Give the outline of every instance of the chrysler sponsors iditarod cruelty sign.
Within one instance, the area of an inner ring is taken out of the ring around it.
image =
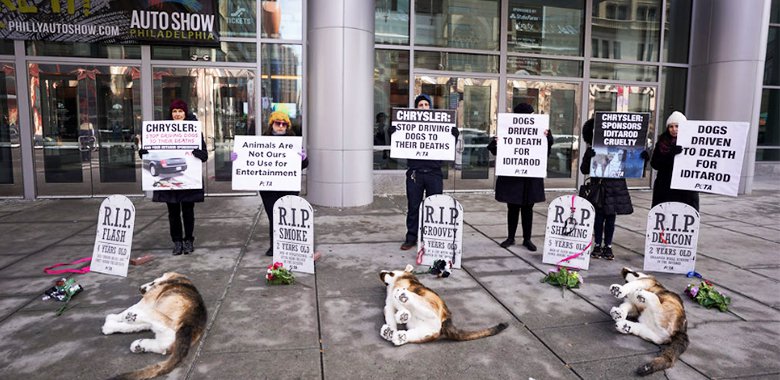
[[[0,5],[0,39],[36,40],[117,44],[136,44],[143,43],[212,46],[219,44],[219,22],[215,0],[150,0],[146,1],[118,0],[94,0],[90,1],[60,0],[56,1],[40,0],[1,0]]]

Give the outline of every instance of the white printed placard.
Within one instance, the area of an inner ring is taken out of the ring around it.
[[[302,150],[302,137],[298,136],[235,136],[233,149],[238,158],[233,162],[232,173],[232,190],[241,190],[264,191],[268,190],[279,191],[300,191],[301,187],[302,158],[300,154]]]
[[[458,201],[447,195],[440,194],[427,197],[420,205],[419,216],[418,246],[422,250],[422,256],[418,257],[417,264],[432,266],[436,260],[444,260],[449,268],[461,269],[462,255],[463,221],[463,207]]]
[[[133,203],[126,197],[122,195],[111,195],[102,202],[100,206],[93,254],[90,266],[90,271],[126,277],[130,260],[134,228],[135,210]]]
[[[689,120],[680,124],[678,128],[677,145],[683,148],[683,152],[675,156],[671,185],[673,189],[691,190],[731,196],[737,196],[738,192],[749,125],[747,122],[706,121]]]
[[[191,154],[193,149],[202,149],[202,127],[200,121],[143,121],[142,144],[143,148],[149,152],[142,157],[142,190],[147,191],[194,189],[203,189],[202,178],[202,161]]]
[[[545,131],[549,129],[549,115],[499,113],[498,118],[496,167],[495,174],[503,176],[545,178],[547,173],[547,165],[548,145]]]
[[[273,207],[273,232],[274,236],[273,243],[273,261],[283,263],[284,267],[292,271],[314,274],[314,215],[312,206],[302,197],[291,195],[287,195],[276,201]]]
[[[576,195],[564,195],[553,200],[549,205],[548,209],[543,258],[543,263],[557,265],[579,269],[587,270],[589,266],[590,254],[592,250],[592,239],[595,214],[593,206],[585,199]]]
[[[390,157],[395,158],[430,160],[442,160],[453,161],[455,157],[456,140],[451,131],[456,125],[456,110],[436,110],[393,108],[391,122],[394,131],[391,136],[391,146]]]
[[[650,210],[647,219],[644,264],[644,270],[660,272],[685,274],[695,269],[696,252],[700,222],[700,215],[694,208],[686,204],[678,202],[665,202],[657,205]]]

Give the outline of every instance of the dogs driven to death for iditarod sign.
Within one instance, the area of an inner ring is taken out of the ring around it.
[[[500,323],[492,327],[471,331],[463,331],[456,328],[451,321],[451,314],[444,302],[437,293],[423,285],[412,272],[414,267],[408,264],[404,271],[381,271],[379,277],[386,286],[387,290],[386,303],[384,309],[385,323],[380,330],[380,335],[397,346],[409,343],[422,343],[444,338],[459,341],[466,341],[495,335],[508,327],[507,323]]]
[[[140,339],[133,341],[129,348],[133,353],[151,352],[168,355],[168,359],[133,372],[118,375],[113,379],[149,379],[171,372],[187,355],[191,346],[199,340],[205,330],[207,319],[207,312],[201,296],[191,281],[181,274],[169,272],[156,279],[141,286],[140,291],[143,295],[141,300],[121,313],[107,315],[102,330],[103,334],[128,333],[150,330],[155,334],[155,339]]]
[[[610,314],[615,322],[616,329],[622,334],[632,334],[660,345],[667,344],[658,357],[636,369],[638,375],[646,375],[672,367],[681,354],[687,349],[689,342],[686,315],[682,301],[678,295],[668,290],[656,280],[653,276],[624,267],[621,272],[626,284],[611,284],[610,291],[614,297],[625,300],[621,305],[612,308]]]

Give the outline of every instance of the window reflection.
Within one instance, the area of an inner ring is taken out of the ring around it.
[[[767,44],[765,66],[763,85],[780,85],[780,27],[770,27],[769,30]]]
[[[16,93],[15,68],[12,63],[0,62],[0,116],[0,196],[17,196],[22,195],[21,182],[22,184],[21,157],[18,106]]]
[[[692,4],[691,0],[672,0],[667,2],[665,30],[664,51],[665,62],[684,63],[688,63],[688,57],[690,34],[690,27]]]
[[[643,2],[643,8],[640,13],[638,8],[633,8],[634,0],[594,0],[592,16],[592,57],[645,61],[657,61],[658,57],[660,34],[660,20],[656,17],[651,20],[650,15],[657,14],[662,4],[661,0]]]
[[[384,50],[376,49],[375,54],[374,77],[374,113],[375,117],[373,126],[374,146],[374,169],[403,169],[405,160],[390,158],[389,153],[390,137],[388,131],[390,124],[390,118],[392,107],[399,107],[404,108],[409,106],[409,52],[404,50]]]
[[[582,62],[536,58],[534,57],[521,57],[509,56],[507,59],[507,73],[510,75],[539,76],[553,76],[576,77],[582,77]]]
[[[256,1],[252,0],[231,0],[227,1],[219,1],[220,33],[221,37],[256,37],[256,25],[257,21],[256,14]]]
[[[415,51],[415,67],[432,70],[454,71],[477,72],[498,73],[499,55],[484,55],[442,52],[437,52]]]
[[[188,46],[152,46],[152,59],[161,60],[207,61],[212,62],[256,62],[256,43],[221,42],[219,48]]]
[[[658,66],[640,65],[620,64],[601,62],[591,62],[591,78],[598,79],[623,80],[636,81],[641,81],[656,82],[658,74]]]
[[[375,43],[380,44],[388,44],[409,45],[409,0],[376,0],[375,5]]]
[[[262,37],[269,38],[291,40],[301,40],[303,31],[303,7],[302,0],[263,0],[261,3],[261,15]]]
[[[667,67],[663,69],[662,87],[663,99],[663,106],[659,120],[664,120],[675,111],[685,112],[685,100],[687,84],[687,69],[683,68]]]
[[[499,41],[498,31],[499,27],[499,0],[420,0],[415,2],[415,17],[416,21],[415,30],[415,44],[420,45],[487,50],[497,50]]]
[[[507,38],[508,48],[511,51],[561,55],[582,56],[582,46],[584,22],[584,0],[567,0],[552,2],[544,0],[511,0],[509,6]]]
[[[141,59],[141,49],[140,45],[110,45],[74,42],[27,41],[25,41],[27,54],[38,56],[55,56],[76,57],[99,58],[124,59]]]
[[[758,134],[758,146],[772,146],[780,148],[780,90],[776,89],[763,89]]]
[[[268,117],[272,111],[281,110],[287,113],[291,120],[293,129],[298,136],[302,136],[301,93],[303,84],[302,69],[302,45],[262,44],[261,94],[262,98],[261,111],[263,122],[261,126],[267,125]]]

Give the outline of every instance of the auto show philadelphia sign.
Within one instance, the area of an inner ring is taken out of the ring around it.
[[[219,41],[219,20],[217,12],[216,0],[158,0],[154,1],[102,0],[1,0],[0,4],[0,38],[7,39],[118,44],[163,44],[209,46],[217,45]]]

